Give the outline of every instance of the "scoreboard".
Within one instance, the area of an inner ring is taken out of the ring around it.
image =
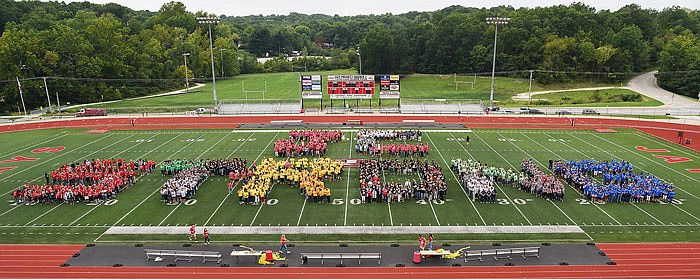
[[[328,93],[332,99],[371,99],[375,91],[374,75],[329,75],[327,78],[327,89]]]
[[[389,99],[396,99],[400,98],[400,75],[380,75],[380,98]]]
[[[322,99],[322,83],[320,75],[301,75],[302,91],[302,98],[307,99]]]

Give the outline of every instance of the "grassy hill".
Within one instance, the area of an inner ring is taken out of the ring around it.
[[[403,99],[479,99],[487,102],[490,92],[491,80],[490,76],[463,76],[428,74],[412,74],[401,78],[401,95]],[[300,99],[299,73],[266,73],[243,75],[217,81],[217,95],[219,100],[234,99]],[[193,110],[200,107],[211,107],[213,103],[212,84],[208,83],[203,87],[191,90],[189,94],[183,94],[135,100],[127,100],[106,104],[96,105],[93,107],[104,107],[117,112],[160,112]],[[529,92],[529,79],[502,77],[496,77],[495,84],[494,100],[499,104],[517,106],[522,104],[512,101],[511,97],[518,93]],[[542,84],[532,81],[532,92],[540,91],[607,86],[611,84],[591,82],[582,82],[558,84]],[[376,93],[370,104],[369,100],[358,101],[350,100],[346,101],[352,106],[371,106],[376,107],[379,103],[379,97]],[[660,103],[642,97],[640,102],[613,103],[618,106],[660,105]],[[357,74],[352,70],[339,70],[315,73],[324,76],[324,91],[325,93],[325,76],[332,74]],[[305,100],[305,107],[310,108],[321,106],[317,100]],[[615,94],[640,94],[624,89],[615,89]],[[323,107],[332,105],[328,94],[323,95]],[[396,104],[396,100],[384,100],[386,107]],[[341,106],[345,103],[340,100],[335,100],[332,106]],[[557,104],[567,104],[566,100],[561,101]]]

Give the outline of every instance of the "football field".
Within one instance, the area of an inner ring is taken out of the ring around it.
[[[464,241],[612,241],[635,242],[658,241],[700,241],[700,173],[688,171],[700,168],[699,153],[634,130],[621,129],[611,134],[588,130],[564,130],[426,129],[421,142],[430,144],[431,152],[427,159],[440,163],[448,185],[448,196],[444,202],[360,203],[358,168],[345,168],[340,180],[325,183],[332,190],[331,203],[308,203],[299,193],[299,188],[285,183],[274,184],[266,201],[260,205],[239,204],[236,194],[228,195],[227,177],[211,176],[202,184],[193,199],[185,203],[170,205],[161,202],[159,189],[167,178],[156,171],[138,178],[135,186],[117,195],[114,199],[96,205],[78,204],[15,205],[10,192],[26,183],[44,184],[44,174],[68,163],[96,158],[153,159],[159,163],[167,159],[193,159],[246,158],[249,162],[275,156],[272,147],[277,139],[288,138],[287,130],[189,130],[111,131],[104,133],[89,133],[83,129],[51,129],[0,134],[0,161],[0,189],[5,201],[0,208],[0,243],[175,242],[186,241],[187,227],[192,224],[211,229],[215,242],[273,241],[286,232],[293,241],[343,241],[384,242],[413,241],[418,233],[438,232],[441,240]],[[650,173],[676,185],[676,199],[672,204],[650,203],[591,203],[568,185],[564,202],[546,200],[506,185],[497,185],[497,203],[482,203],[470,200],[449,167],[452,158],[474,159],[486,164],[519,171],[522,159],[532,158],[546,174],[549,159],[626,160],[634,166],[634,171]],[[370,158],[354,151],[357,130],[344,130],[344,140],[335,144],[329,142],[326,157],[337,159]],[[384,180],[402,182],[413,177],[386,173]],[[648,152],[655,149],[667,152]]]

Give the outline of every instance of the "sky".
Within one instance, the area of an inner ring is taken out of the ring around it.
[[[286,15],[292,12],[307,14],[347,15],[370,14],[382,14],[389,13],[398,14],[413,11],[432,11],[453,5],[460,5],[470,7],[490,7],[504,5],[510,5],[515,8],[526,7],[542,7],[562,4],[568,5],[574,2],[582,2],[599,10],[616,10],[623,6],[634,3],[638,4],[643,8],[651,8],[659,11],[666,7],[679,6],[696,10],[700,10],[700,1],[696,0],[593,0],[449,0],[348,0],[343,1],[333,0],[253,0],[180,0],[190,12],[203,11],[219,15],[236,16],[277,14],[278,15]],[[137,10],[144,10],[157,11],[163,3],[171,1],[167,0],[154,1],[150,0],[86,0],[90,2],[102,4],[112,2]]]

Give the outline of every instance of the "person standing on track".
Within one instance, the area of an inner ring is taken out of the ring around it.
[[[190,227],[190,231],[189,240],[191,241],[198,242],[196,236],[196,226],[194,224]]]
[[[210,245],[210,236],[208,231],[205,227],[203,233],[204,245]]]
[[[433,250],[433,239],[434,239],[432,234],[429,234],[427,245],[427,249],[429,250]]]
[[[420,251],[421,250],[425,250],[426,242],[426,240],[420,233],[418,238],[419,244]]]
[[[290,254],[291,252],[288,250],[287,245],[287,241],[288,241],[285,236],[285,234],[282,234],[280,239],[280,243],[281,245],[279,249],[279,253],[282,254],[283,254],[283,249],[286,254]]]

